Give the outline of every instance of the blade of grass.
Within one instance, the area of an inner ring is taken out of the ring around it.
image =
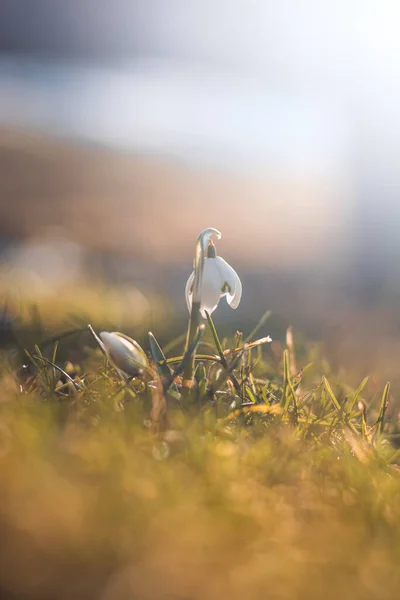
[[[354,407],[358,401],[358,399],[367,383],[368,383],[369,377],[365,377],[362,381],[357,389],[354,394],[351,400],[348,411],[350,413],[352,412]]]
[[[183,333],[172,340],[164,346],[164,352],[167,353],[171,350],[179,345],[186,340],[186,333]]]
[[[388,397],[390,389],[390,384],[391,383],[387,382],[384,388],[381,399],[380,403],[380,407],[379,411],[378,418],[374,426],[375,430],[374,435],[374,440],[376,436],[381,434],[383,429],[384,423],[385,414],[387,409],[388,403]]]
[[[202,323],[198,328],[190,346],[186,350],[183,356],[181,361],[175,369],[174,371],[164,383],[164,391],[166,391],[171,385],[176,377],[177,377],[183,372],[184,372],[188,365],[188,363],[192,361],[192,358],[198,344],[204,333],[205,327]]]
[[[286,344],[289,352],[290,362],[290,373],[292,377],[296,377],[297,372],[294,347],[293,336],[293,330],[292,326],[289,326],[286,331]]]
[[[206,315],[216,347],[219,358],[221,363],[226,370],[229,371],[229,366],[227,361],[224,355],[224,352],[221,344],[213,321],[210,314],[205,310]],[[235,388],[237,394],[240,395],[241,393],[241,388],[236,378],[231,371],[229,376]]]
[[[61,373],[74,387],[76,389],[80,391],[84,391],[84,388],[79,384],[67,373],[62,368],[55,364],[44,356],[35,356],[35,358],[44,362],[48,364]]]
[[[242,415],[251,414],[265,414],[278,415],[282,413],[282,409],[279,405],[275,405],[271,406],[263,404],[259,405],[255,404],[246,405],[235,410],[225,417],[217,420],[219,424],[231,421],[238,417]]]
[[[154,362],[156,363],[159,374],[163,377],[169,377],[171,373],[169,366],[166,362],[166,358],[157,340],[152,332],[148,332],[150,351]]]
[[[234,339],[234,348],[238,348],[241,346],[243,337],[243,333],[239,331],[236,331]]]
[[[105,356],[107,356],[104,344],[103,343],[99,336],[97,335],[93,328],[90,324],[88,324],[88,328],[98,345]]]
[[[284,412],[287,413],[290,405],[290,400],[292,397],[293,403],[293,413],[295,424],[298,420],[298,414],[297,397],[292,385],[290,375],[290,358],[288,349],[285,349],[283,355],[284,380],[283,384],[282,393],[280,404],[284,407]]]
[[[325,376],[322,376],[323,383],[325,387],[327,393],[334,406],[335,406],[339,413],[342,413],[342,408],[335,395],[328,381]]]
[[[196,354],[196,359],[201,360],[213,362],[218,361],[219,363],[217,355]],[[169,365],[181,362],[183,358],[183,355],[180,356],[172,357],[165,360],[165,364]]]
[[[247,344],[247,348],[250,348],[259,347],[264,344],[272,342],[272,338],[270,336],[266,336],[255,341]],[[228,349],[223,352],[224,356],[226,356],[232,353],[240,352],[239,351],[243,349],[241,348],[243,347],[236,347],[233,349]]]
[[[205,310],[206,315],[211,331],[219,357],[222,361],[224,357],[224,353],[213,321],[210,314],[206,311]]]
[[[245,345],[240,353],[238,353],[229,365],[228,369],[224,369],[223,373],[219,377],[215,383],[209,387],[209,393],[212,398],[214,393],[219,390],[228,378],[232,375],[234,370],[237,368],[243,357],[243,355],[247,349],[247,345]],[[244,396],[244,389],[239,383],[240,394],[238,394],[242,399]]]
[[[246,387],[245,391],[247,396],[253,404],[257,404],[257,398],[254,394],[251,388],[250,387]]]
[[[366,410],[366,406],[364,402],[363,401],[359,401],[358,405],[361,412],[361,433],[363,438],[367,440],[367,431]]]
[[[246,338],[245,341],[246,344],[253,338],[269,318],[271,314],[271,310],[266,310],[255,327]]]

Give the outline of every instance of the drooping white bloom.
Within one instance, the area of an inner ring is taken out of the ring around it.
[[[185,291],[187,304],[189,312],[191,312],[196,273],[196,269],[201,269],[199,294],[200,312],[203,318],[207,318],[205,312],[206,310],[210,315],[217,307],[221,297],[226,296],[227,302],[233,309],[237,308],[240,302],[242,293],[242,284],[237,274],[231,266],[222,258],[216,255],[215,247],[210,238],[212,233],[216,233],[221,238],[221,234],[216,230],[208,229],[201,233],[198,240],[201,244],[207,243],[207,247],[202,246],[202,259],[201,263],[195,261],[195,268],[187,282]]]
[[[130,377],[135,377],[142,374],[144,370],[148,367],[148,362],[146,354],[136,341],[118,332],[101,332],[99,336],[103,344],[104,350],[112,365],[117,369]]]

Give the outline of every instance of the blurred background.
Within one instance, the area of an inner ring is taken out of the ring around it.
[[[235,328],[250,328],[266,308],[273,310],[272,334],[280,336],[289,323],[310,339],[323,339],[333,360],[358,364],[359,370],[395,374],[400,350],[399,220],[400,148],[400,5],[394,0],[299,0],[145,0],[3,0],[0,23],[0,225],[1,295],[16,314],[24,296],[41,298],[53,310],[70,314],[77,289],[86,287],[83,303],[88,315],[95,303],[114,307],[113,323],[152,321],[160,306],[171,322],[185,323],[187,316],[183,290],[191,269],[195,238],[205,226],[222,230],[218,251],[237,270],[244,283],[243,301],[236,312],[220,307],[215,320]],[[113,305],[108,294],[119,287],[124,292]]]

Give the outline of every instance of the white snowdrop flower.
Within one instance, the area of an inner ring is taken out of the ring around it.
[[[127,336],[118,332],[101,332],[99,336],[103,344],[104,350],[111,364],[118,370],[130,377],[136,377],[142,374],[147,368],[149,364],[146,354],[137,342]]]
[[[215,247],[211,239],[211,235],[215,233],[220,239],[221,235],[216,229],[205,229],[199,236],[198,243],[202,256],[198,259],[196,252],[195,268],[187,282],[185,291],[187,304],[190,313],[194,296],[196,301],[195,279],[196,269],[200,270],[198,281],[197,300],[200,304],[200,312],[203,318],[206,318],[205,310],[210,314],[217,308],[220,298],[225,296],[231,308],[236,309],[240,303],[242,292],[242,285],[238,275],[230,265],[221,257],[217,256]]]

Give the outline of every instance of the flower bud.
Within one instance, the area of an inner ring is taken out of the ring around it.
[[[111,364],[117,369],[121,371],[129,377],[135,377],[140,376],[149,365],[146,354],[137,342],[127,336],[118,332],[101,332],[99,337],[103,343],[106,354]]]

